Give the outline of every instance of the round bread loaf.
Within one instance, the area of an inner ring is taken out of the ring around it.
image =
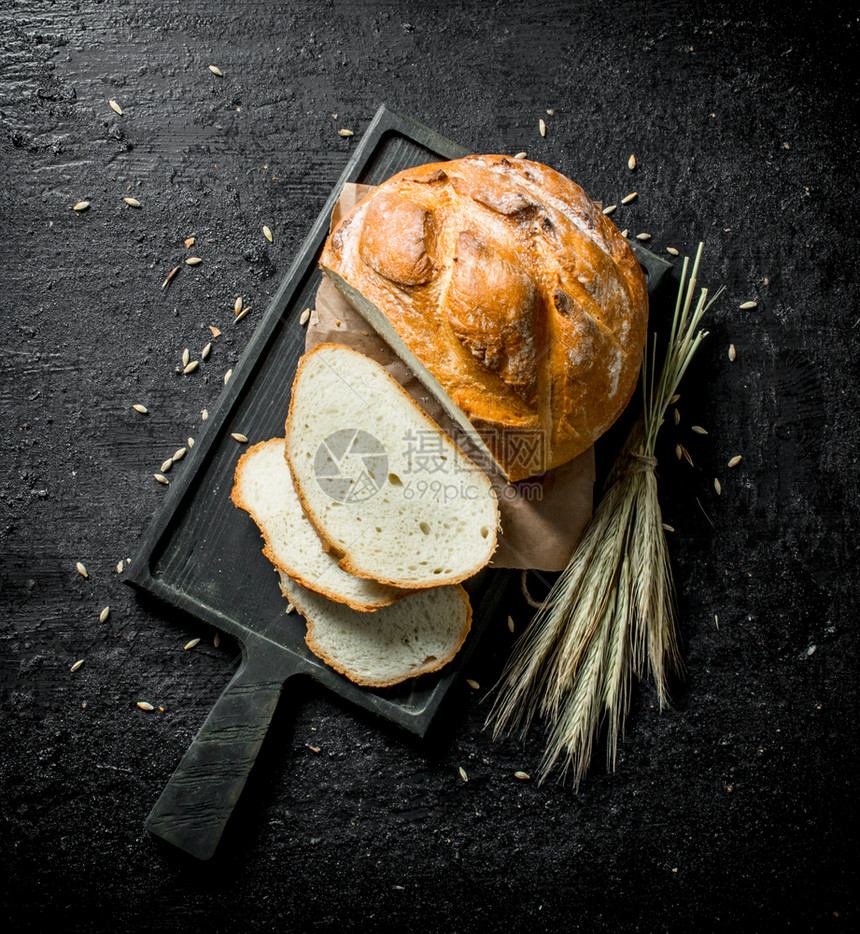
[[[609,428],[627,404],[636,385],[647,330],[648,298],[644,274],[628,243],[601,210],[576,184],[547,166],[497,155],[483,155],[413,168],[393,176],[355,206],[330,233],[320,263],[346,297],[418,375],[475,443],[495,460],[511,481],[532,476],[573,459]]]

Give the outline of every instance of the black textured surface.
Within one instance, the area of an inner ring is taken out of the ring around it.
[[[856,11],[849,5],[622,3],[405,5],[396,13],[383,4],[26,2],[0,6],[0,204],[5,321],[1,406],[7,449],[1,468],[2,638],[2,910],[18,930],[146,931],[189,930],[849,930],[856,922],[857,635],[857,246]],[[673,685],[673,708],[659,716],[647,686],[637,688],[616,774],[606,774],[598,757],[581,791],[515,780],[513,771],[537,772],[543,737],[493,743],[481,729],[487,705],[479,701],[500,671],[512,641],[502,616],[468,672],[481,691],[463,686],[430,742],[411,741],[304,684],[278,714],[219,855],[199,865],[147,836],[142,821],[237,664],[230,639],[214,648],[210,629],[136,597],[115,574],[166,492],[151,476],[188,435],[201,436],[200,409],[215,406],[223,382],[356,144],[336,129],[363,130],[382,101],[476,151],[530,152],[609,204],[635,189],[640,197],[613,215],[619,226],[652,233],[651,249],[707,247],[701,280],[728,290],[710,317],[710,336],[682,393],[680,427],[667,426],[660,475],[678,585],[686,677]],[[198,355],[212,323],[223,329],[209,360],[188,377],[176,371],[183,347]],[[183,268],[166,293],[159,286],[193,234],[202,265]],[[232,301],[242,293],[252,313],[233,327]],[[689,447],[696,467],[674,461],[677,440]],[[142,698],[165,711],[136,708]]]

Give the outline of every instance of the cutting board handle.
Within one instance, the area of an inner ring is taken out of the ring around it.
[[[146,822],[148,830],[198,859],[207,860],[213,855],[258,754],[282,692],[286,677],[279,672],[277,676],[245,654],[242,664],[217,701],[153,808]]]

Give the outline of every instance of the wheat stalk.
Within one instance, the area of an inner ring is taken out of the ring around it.
[[[658,375],[656,334],[644,353],[641,374],[642,412],[623,445],[607,480],[607,489],[568,564],[517,644],[499,683],[497,696],[487,720],[495,736],[516,730],[524,737],[537,715],[547,721],[549,733],[540,776],[542,782],[557,763],[564,777],[571,771],[577,788],[590,763],[593,745],[604,722],[607,726],[607,767],[614,768],[618,741],[628,711],[633,674],[653,680],[661,709],[668,701],[668,671],[681,667],[676,638],[674,587],[658,496],[654,449],[666,410],[706,332],[698,329],[701,319],[720,291],[709,302],[706,288],[695,297],[702,247],[700,242],[692,267],[685,257],[667,348]]]

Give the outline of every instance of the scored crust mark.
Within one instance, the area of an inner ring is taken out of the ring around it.
[[[553,323],[556,337],[551,353],[553,374],[551,401],[553,431],[552,436],[553,447],[572,443],[579,445],[593,430],[604,431],[613,421],[620,402],[622,406],[628,401],[635,385],[636,370],[628,365],[628,355],[621,344],[575,300],[561,290],[556,291],[556,300],[561,297],[564,311],[557,305],[559,312]],[[582,413],[588,410],[589,422],[583,420]]]
[[[431,184],[444,181],[448,179],[448,175],[443,169],[439,168],[424,176],[417,175],[411,178],[410,181],[421,184]]]
[[[336,228],[332,234],[330,240],[331,245],[338,257],[342,257],[344,244],[351,228],[355,222],[355,215],[347,215]]]
[[[456,177],[451,177],[451,185],[459,195],[467,197],[489,209],[506,216],[511,216],[539,207],[536,202],[506,180],[496,176],[490,176],[477,182]]]
[[[536,406],[537,376],[534,364],[537,352],[536,330],[539,299],[536,285],[527,274],[486,247],[471,232],[463,231],[457,240],[452,273],[446,303],[448,321],[460,342],[487,368],[498,375],[531,407]]]
[[[435,270],[427,251],[425,238],[428,213],[417,204],[393,194],[384,193],[370,201],[365,212],[359,248],[359,254],[363,262],[387,279],[404,286],[415,286],[429,283]]]

